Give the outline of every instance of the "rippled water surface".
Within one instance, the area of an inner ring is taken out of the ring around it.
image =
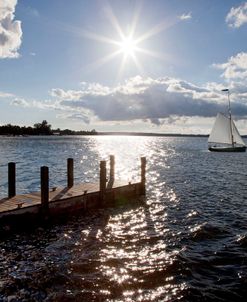
[[[39,170],[42,165],[50,166],[51,186],[65,185],[66,177],[66,158],[73,157],[75,161],[75,182],[86,182],[97,181],[99,172],[99,161],[108,158],[111,153],[116,155],[116,178],[121,178],[131,181],[140,179],[140,156],[147,156],[147,193],[145,205],[130,203],[114,208],[95,210],[84,215],[71,217],[68,222],[54,225],[47,228],[40,228],[27,232],[22,232],[0,240],[0,301],[247,301],[247,189],[246,154],[216,153],[207,152],[207,138],[123,137],[96,137],[0,138],[0,196],[5,197],[7,190],[7,163],[14,160],[17,164],[17,193],[39,190]]]

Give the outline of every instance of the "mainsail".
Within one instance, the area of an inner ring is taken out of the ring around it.
[[[238,145],[245,145],[232,119],[231,119],[220,113],[218,113],[212,130],[208,140],[209,143],[226,144],[233,145],[237,144]]]

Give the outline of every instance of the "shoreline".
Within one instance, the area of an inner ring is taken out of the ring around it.
[[[57,134],[45,135],[41,134],[33,135],[25,135],[5,134],[0,134],[0,137],[11,137],[9,138],[16,137],[37,137],[41,136],[50,137],[71,136],[69,137],[78,136],[146,136],[165,137],[207,137],[210,135],[208,134],[183,134],[173,133],[156,133],[136,132],[98,132],[94,134]],[[247,135],[242,135],[242,137],[247,137]]]

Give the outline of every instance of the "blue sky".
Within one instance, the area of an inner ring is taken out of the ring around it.
[[[247,1],[182,0],[129,1],[125,0],[76,0],[72,1],[58,0],[33,1],[29,0],[2,0],[0,6],[0,124],[32,125],[45,119],[55,128],[80,130],[165,132],[188,133],[208,133],[218,111],[227,111],[226,95],[221,92],[221,88],[230,88],[233,113],[241,133],[247,133],[247,76]]]

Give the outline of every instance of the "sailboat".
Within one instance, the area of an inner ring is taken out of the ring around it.
[[[223,89],[222,91],[228,92],[228,116],[218,112],[213,128],[208,139],[208,147],[209,151],[222,152],[246,152],[246,146],[242,138],[239,133],[237,128],[232,118],[231,111],[230,102],[229,89]]]

